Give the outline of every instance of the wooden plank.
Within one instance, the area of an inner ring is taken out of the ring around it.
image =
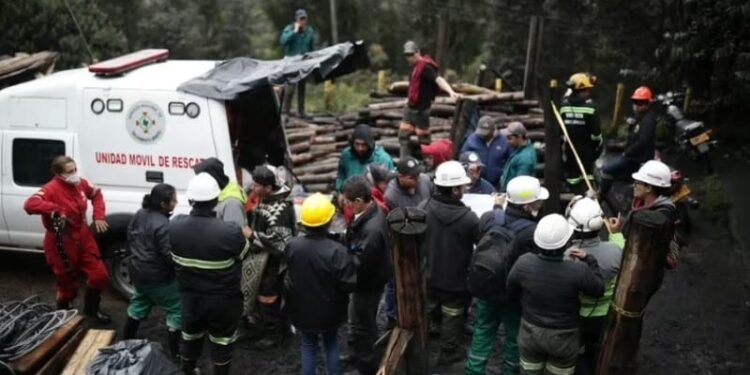
[[[79,328],[71,339],[66,342],[47,362],[35,375],[56,375],[61,373],[64,367],[78,346],[85,335],[85,330]]]
[[[99,330],[91,329],[86,334],[83,340],[74,353],[70,361],[65,368],[62,375],[85,375],[87,366],[99,352],[99,349],[111,345],[115,338],[116,333],[112,330]]]
[[[48,358],[52,357],[55,351],[62,346],[68,339],[74,335],[81,325],[83,321],[82,316],[76,316],[67,323],[58,329],[55,333],[32,352],[12,362],[11,366],[17,374],[21,375],[26,374],[30,374],[43,365]]]

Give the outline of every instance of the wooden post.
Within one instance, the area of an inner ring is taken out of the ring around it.
[[[541,18],[538,16],[532,16],[530,22],[525,69],[524,73],[523,90],[525,99],[535,99],[537,95],[535,88],[536,79],[538,64],[540,53],[541,31],[542,31]]]
[[[387,89],[386,75],[386,71],[382,69],[378,71],[377,80],[377,92],[380,93],[385,93]]]
[[[495,91],[498,92],[502,92],[503,84],[503,82],[501,78],[497,78],[495,81]]]
[[[687,114],[689,110],[692,98],[692,90],[689,86],[686,90],[683,106],[683,114]]]
[[[453,157],[456,161],[459,156],[463,140],[469,130],[468,127],[473,113],[479,105],[478,102],[472,99],[462,99],[458,101],[454,114],[450,135],[450,139],[453,144]]]
[[[333,82],[330,80],[326,80],[324,84],[324,108],[329,111],[332,110],[332,99],[334,88]]]
[[[629,375],[634,373],[636,369],[635,361],[639,347],[644,311],[650,299],[659,288],[663,280],[666,257],[674,231],[673,224],[664,214],[655,211],[646,210],[634,212],[629,219],[629,231],[612,304],[613,308],[598,361],[597,375]]]
[[[558,100],[558,84],[557,80],[550,80],[549,84],[546,88],[541,90],[543,99],[545,123],[544,185],[548,190],[550,194],[549,198],[545,201],[544,206],[545,213],[562,213],[562,207],[560,198],[562,178],[562,155],[560,127],[556,122],[551,104],[553,100]]]
[[[624,84],[618,82],[616,90],[616,94],[613,113],[611,129],[610,130],[611,134],[616,135],[619,125],[619,120],[621,113],[622,109],[622,105],[624,94],[624,88],[625,90]]]
[[[426,300],[424,292],[424,280],[421,270],[420,242],[426,229],[426,221],[425,212],[417,208],[398,208],[390,212],[387,219],[394,241],[392,256],[395,276],[398,312],[398,327],[392,331],[388,347],[381,362],[379,375],[390,375],[395,374],[400,361],[403,356],[406,373],[410,375],[428,375],[428,367]]]

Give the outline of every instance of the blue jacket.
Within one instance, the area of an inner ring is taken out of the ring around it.
[[[485,194],[490,195],[496,193],[495,188],[488,181],[481,177],[475,184],[470,186],[468,193],[477,194]]]
[[[513,152],[505,167],[502,178],[502,189],[504,192],[508,182],[514,178],[520,176],[529,176],[536,177],[537,155],[533,144],[529,140],[525,145],[513,151]]]
[[[470,151],[475,152],[479,155],[480,159],[485,166],[481,176],[494,186],[498,186],[502,176],[504,167],[511,154],[511,150],[505,137],[501,136],[497,136],[491,141],[489,145],[480,137],[475,133],[471,134],[461,149],[461,153]]]

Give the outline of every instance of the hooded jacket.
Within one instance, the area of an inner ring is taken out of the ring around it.
[[[168,234],[169,217],[164,212],[142,208],[135,215],[128,226],[127,238],[131,255],[128,266],[131,279],[136,286],[143,287],[158,287],[167,285],[175,280],[174,266],[171,257],[171,246]]]
[[[474,212],[458,200],[451,199],[440,195],[435,195],[418,206],[425,210],[427,228],[422,246],[422,253],[426,258],[426,264],[427,268],[426,277],[428,287],[445,292],[468,293],[467,277],[474,246],[479,241],[479,220]]]
[[[448,139],[441,139],[433,142],[429,145],[421,145],[421,149],[424,156],[431,156],[433,160],[433,164],[435,168],[444,162],[452,159],[453,147],[452,142]]]
[[[390,257],[390,245],[388,229],[385,214],[373,201],[369,208],[352,222],[346,233],[346,243],[350,250],[359,254],[359,265],[357,271],[357,291],[368,292],[375,292],[380,291],[392,276],[392,269]]]
[[[348,252],[342,244],[330,238],[327,233],[314,232],[290,239],[286,248],[288,272],[285,279],[286,294],[289,316],[294,326],[303,331],[318,332],[329,331],[337,328],[347,319],[348,294],[353,292],[357,282],[357,266],[356,257]]]
[[[494,186],[499,186],[505,165],[510,157],[512,151],[504,136],[497,136],[488,144],[478,134],[474,133],[468,137],[461,150],[461,153],[469,152],[473,152],[477,153],[480,159],[485,166],[482,171],[481,177],[485,178],[488,182]]]
[[[349,177],[357,175],[364,175],[369,164],[377,164],[382,166],[389,170],[394,170],[394,164],[390,155],[384,150],[382,146],[376,145],[374,136],[370,127],[365,124],[360,124],[355,127],[348,147],[343,150],[339,162],[338,173],[336,181],[336,190],[341,191],[344,183]],[[369,146],[369,153],[362,157],[356,154],[353,145],[357,139],[366,141]]]

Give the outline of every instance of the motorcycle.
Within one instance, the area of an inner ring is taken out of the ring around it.
[[[662,119],[666,121],[669,134],[667,147],[663,150],[666,152],[676,151],[678,157],[670,161],[669,165],[674,165],[682,155],[686,155],[693,160],[700,160],[704,163],[708,174],[713,174],[713,169],[709,153],[711,149],[715,148],[719,142],[712,138],[713,129],[706,128],[704,122],[686,118],[682,110],[679,105],[684,101],[685,95],[684,93],[670,91],[664,94],[659,94],[653,103],[658,104],[663,112]]]

